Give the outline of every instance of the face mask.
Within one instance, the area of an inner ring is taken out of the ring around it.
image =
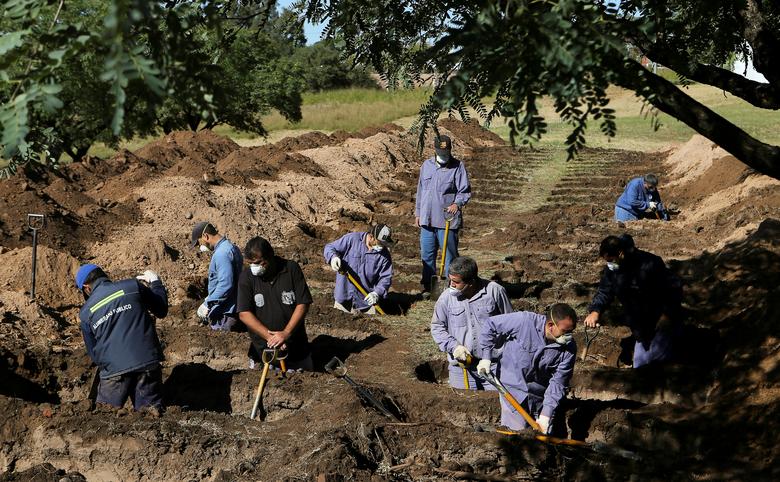
[[[571,342],[573,338],[573,336],[571,333],[567,333],[555,338],[555,342],[559,344],[560,345],[565,345]]]
[[[449,159],[444,159],[441,157],[437,155],[435,157],[438,164],[442,166],[446,165],[448,163]]]
[[[448,290],[451,295],[458,297],[462,295],[463,291],[453,287],[449,287]]]
[[[619,268],[619,264],[616,262],[607,262],[606,265],[609,270],[614,271],[618,270]]]
[[[383,250],[384,249],[383,246],[379,245],[376,245],[371,247],[371,249],[375,252],[379,252]]]
[[[262,265],[256,264],[250,264],[250,270],[253,275],[257,276],[261,276],[265,273],[265,269]]]
[[[199,248],[201,252],[205,253],[209,253],[211,250],[207,245],[199,245],[201,246]]]

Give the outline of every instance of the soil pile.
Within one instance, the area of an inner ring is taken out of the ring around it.
[[[69,254],[43,246],[38,246],[37,255],[36,296],[47,305],[58,308],[80,304],[84,300],[75,287],[74,280],[80,263]],[[32,247],[14,249],[0,255],[0,265],[4,267],[0,272],[0,290],[12,290],[29,294],[31,286],[32,262]]]

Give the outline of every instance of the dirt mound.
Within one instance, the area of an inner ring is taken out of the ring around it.
[[[437,121],[438,126],[443,127],[449,131],[460,141],[472,148],[487,147],[492,147],[504,145],[505,141],[499,136],[481,126],[477,121],[472,119],[468,122],[464,122],[451,118]]]
[[[671,150],[665,162],[669,169],[668,175],[672,180],[667,184],[670,186],[687,183],[707,171],[712,165],[714,160],[730,156],[727,152],[709,139],[699,135],[694,135],[690,140],[681,146]]]
[[[74,285],[74,277],[80,263],[73,257],[66,253],[43,246],[39,246],[37,253],[37,266],[36,295],[42,301],[52,306],[59,307],[80,304],[83,300]],[[0,265],[4,267],[0,272],[0,289],[29,293],[31,280],[32,248],[26,247],[13,250],[0,255]]]
[[[679,184],[675,187],[671,188],[666,196],[682,205],[688,205],[696,203],[712,194],[732,187],[745,181],[754,171],[750,168],[732,156],[728,155],[713,160],[710,167],[706,171],[684,183]]]

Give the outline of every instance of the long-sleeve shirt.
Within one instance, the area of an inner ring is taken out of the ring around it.
[[[469,298],[453,296],[446,289],[437,300],[431,322],[431,335],[441,351],[445,352],[449,363],[450,383],[454,388],[463,388],[463,373],[457,362],[452,356],[453,350],[459,345],[465,346],[473,356],[477,358],[478,340],[484,323],[487,318],[494,315],[512,312],[512,306],[505,289],[497,283],[479,278],[477,282],[479,287],[476,293]],[[491,357],[496,360],[500,357],[501,347],[496,347]],[[476,386],[472,373],[468,373],[470,386]],[[494,365],[493,370],[499,369]]]
[[[168,310],[167,291],[159,280],[151,283],[148,287],[135,279],[130,279],[114,282],[102,277],[94,282],[88,299],[80,311],[80,327],[85,343],[87,353],[99,368],[101,378],[108,378],[148,367],[163,360],[162,348],[157,335],[154,320],[149,313],[159,318],[166,317]]]
[[[641,219],[648,208],[651,201],[658,203],[656,208],[659,214],[662,219],[668,220],[668,216],[663,207],[660,196],[657,190],[650,192],[645,189],[643,177],[638,177],[631,180],[626,186],[623,192],[616,202],[617,206],[630,212],[635,216]]]
[[[631,328],[634,335],[639,341],[649,341],[654,335],[657,322],[663,313],[674,321],[679,320],[682,300],[682,289],[680,280],[667,268],[660,257],[642,250],[634,249],[620,262],[619,269],[614,271],[604,268],[598,289],[589,307],[589,311],[604,312],[611,304],[616,296],[620,302],[625,314],[626,324]]]
[[[366,232],[356,232],[347,234],[325,246],[324,251],[324,259],[329,263],[334,256],[338,256],[350,270],[367,292],[376,292],[381,298],[385,298],[391,286],[393,273],[392,260],[387,248],[377,251],[368,248],[366,244]],[[368,307],[362,294],[350,283],[346,276],[337,273],[334,291],[334,300],[340,303],[350,300],[355,308],[362,309]]]
[[[444,212],[452,203],[456,204],[461,208],[467,204],[471,197],[471,187],[465,167],[461,161],[452,157],[446,166],[439,165],[434,158],[427,159],[421,166],[416,195],[415,216],[420,217],[420,225],[438,228],[445,228],[445,219]],[[450,222],[450,229],[457,229],[462,226],[462,209],[459,209],[456,215]]]
[[[243,267],[243,258],[238,248],[224,237],[216,245],[210,261],[208,276],[208,294],[205,300],[209,309],[209,319],[214,320],[219,320],[226,314],[236,314],[236,304],[238,277]]]
[[[481,358],[490,357],[495,347],[503,343],[504,347],[501,356],[501,367],[499,378],[503,384],[518,391],[543,398],[543,406],[541,414],[552,417],[567,389],[573,372],[576,350],[576,345],[573,341],[565,345],[546,341],[545,330],[546,317],[532,312],[515,312],[491,317],[486,320],[479,341],[479,353]]]

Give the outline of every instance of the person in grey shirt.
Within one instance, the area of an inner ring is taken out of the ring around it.
[[[458,257],[451,262],[449,275],[450,285],[449,289],[442,293],[437,301],[431,323],[431,333],[434,340],[441,350],[447,354],[449,365],[449,384],[454,388],[462,389],[493,390],[492,386],[486,383],[470,371],[479,361],[476,357],[479,337],[486,319],[491,316],[513,312],[509,298],[505,289],[497,283],[479,277],[477,263],[469,257]],[[497,347],[492,356],[494,360],[498,360],[502,348]],[[492,366],[494,373],[498,368],[497,361]]]

